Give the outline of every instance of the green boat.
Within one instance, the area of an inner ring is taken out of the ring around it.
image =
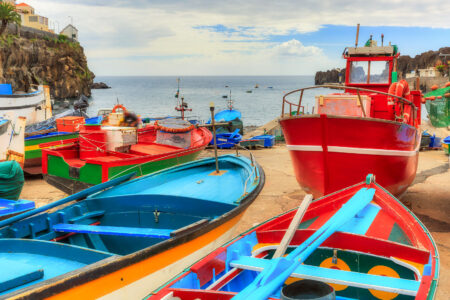
[[[431,124],[435,127],[445,127],[450,126],[450,85],[447,83],[444,87],[436,89],[424,95],[426,101],[425,104]]]
[[[42,174],[42,149],[53,149],[64,146],[73,145],[77,140],[78,136],[78,132],[50,132],[48,133],[31,136],[25,138],[25,157],[24,172],[31,174]]]
[[[42,149],[42,172],[47,182],[66,193],[72,194],[93,186],[120,176],[136,172],[140,176],[152,173],[173,166],[195,160],[212,139],[211,133],[205,128],[196,128],[188,122],[172,119],[178,123],[185,122],[181,125],[189,125],[189,127],[173,129],[157,125],[149,125],[140,129],[129,127],[86,125],[81,129],[77,141],[72,145],[60,147],[56,149]]]

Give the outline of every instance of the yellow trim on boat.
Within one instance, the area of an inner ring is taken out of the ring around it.
[[[162,269],[169,265],[174,263],[181,258],[193,253],[212,242],[232,228],[240,219],[245,211],[245,210],[232,219],[209,232],[190,241],[176,246],[163,252],[152,256],[146,259],[99,278],[75,287],[46,299],[63,299],[67,300],[90,299],[98,298],[113,292],[123,287]],[[26,293],[18,295],[18,297],[26,296]],[[59,282],[57,283],[63,283],[64,279]],[[73,276],[79,276],[79,273]],[[149,290],[149,294],[153,291]]]

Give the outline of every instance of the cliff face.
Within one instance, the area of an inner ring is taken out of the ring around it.
[[[36,38],[32,39],[22,38],[12,35],[0,37],[0,83],[11,83],[14,90],[28,92],[33,85],[44,84],[49,85],[53,97],[57,99],[70,98],[75,98],[83,94],[87,96],[91,95],[90,87],[95,76],[88,68],[87,61],[83,49],[79,44],[66,41],[48,38]]]
[[[450,54],[450,47],[440,48],[438,51],[431,51],[425,52],[412,58],[408,55],[400,56],[398,60],[397,66],[397,70],[399,75],[404,78],[406,74],[417,69],[423,69],[435,66],[438,60],[443,60],[443,58],[438,56],[440,53],[445,54]],[[343,69],[339,72],[338,70],[334,69],[323,72],[320,71],[316,73],[315,78],[315,84],[317,85],[327,83],[339,83],[339,74],[341,74],[343,83],[345,80],[345,69]]]
[[[328,83],[340,83],[339,79],[341,76],[341,82],[345,82],[345,68],[341,70],[334,69],[325,71],[324,72],[320,71],[315,74],[315,85],[320,85]]]

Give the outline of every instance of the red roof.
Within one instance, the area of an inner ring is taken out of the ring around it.
[[[24,6],[29,7],[31,6],[25,3],[19,3],[21,4],[17,4],[16,7],[19,6]]]

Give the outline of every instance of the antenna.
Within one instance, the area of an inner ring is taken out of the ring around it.
[[[360,25],[358,22],[357,27],[356,36],[355,47],[355,49],[358,45],[359,31]]]
[[[383,48],[384,40],[384,34],[381,34],[381,45]]]

